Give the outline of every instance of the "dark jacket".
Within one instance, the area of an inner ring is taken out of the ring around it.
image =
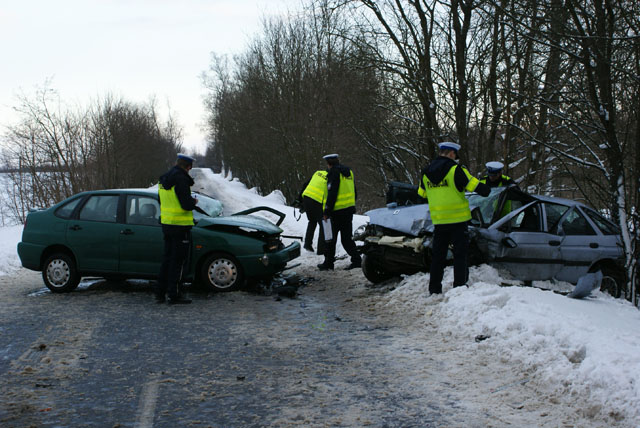
[[[433,183],[440,183],[445,177],[453,166],[457,167],[454,174],[454,182],[457,190],[461,192],[465,192],[465,188],[469,182],[469,179],[460,166],[453,160],[444,156],[438,156],[425,168],[422,171],[421,178],[424,174]],[[482,196],[488,196],[490,193],[490,187],[480,182],[474,191]],[[420,187],[424,189],[424,183],[422,179],[420,181]]]
[[[325,204],[324,214],[329,215],[333,212],[333,208],[337,199],[340,182],[340,176],[349,177],[351,173],[351,169],[347,165],[337,164],[329,169],[327,177],[327,185],[328,189],[326,205]],[[355,206],[349,207],[338,211],[343,212],[348,212],[355,213]],[[357,197],[357,189],[356,191],[356,199]],[[355,182],[354,187],[355,189]]]
[[[194,183],[194,181],[185,170],[177,166],[175,166],[159,178],[161,179],[159,181],[163,188],[167,190],[175,186],[175,192],[182,208],[183,209],[189,211],[194,210],[196,207],[195,201],[191,196],[190,188]]]

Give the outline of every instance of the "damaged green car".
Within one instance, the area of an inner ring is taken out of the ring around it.
[[[49,208],[29,212],[25,223],[21,241],[17,249],[22,265],[26,268],[41,272],[46,285],[52,292],[67,292],[75,289],[83,276],[97,276],[109,279],[155,279],[159,273],[163,249],[163,234],[159,220],[160,210],[157,189],[115,189],[84,192],[73,196]],[[216,291],[231,291],[240,288],[246,280],[268,278],[285,269],[288,262],[300,256],[300,245],[297,241],[285,247],[281,238],[282,230],[279,226],[286,215],[269,207],[258,207],[229,216],[221,216],[222,206],[220,202],[203,194],[198,194],[199,206],[206,214],[194,212],[195,225],[192,229],[192,244],[182,282],[198,281]],[[255,212],[267,210],[278,219],[275,223],[261,216],[251,215]]]

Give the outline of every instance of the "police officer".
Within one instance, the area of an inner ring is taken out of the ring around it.
[[[468,245],[468,232],[467,223],[471,218],[468,201],[465,196],[465,191],[474,191],[483,196],[489,196],[490,188],[471,175],[465,168],[457,164],[458,154],[461,145],[451,142],[444,142],[439,144],[439,154],[422,172],[422,178],[418,191],[419,196],[428,200],[428,207],[434,227],[429,288],[430,294],[442,294],[442,281],[449,244],[453,244],[454,268],[454,287],[466,285],[468,277],[467,261]]]
[[[325,258],[323,263],[318,265],[319,270],[330,270],[334,269],[335,253],[338,232],[341,236],[341,241],[344,248],[351,257],[351,263],[346,269],[353,269],[361,266],[361,257],[352,238],[352,222],[355,211],[356,190],[353,171],[347,166],[340,164],[337,154],[330,154],[323,157],[327,162],[329,169],[327,177],[327,196],[324,207],[323,219],[331,219],[332,239],[326,245],[324,251]]]
[[[486,163],[487,174],[481,178],[480,182],[487,184],[490,188],[499,187],[504,187],[516,184],[514,180],[507,176],[502,174],[502,171],[504,167],[503,163],[496,161]]]
[[[307,216],[308,222],[305,237],[304,248],[310,252],[314,251],[312,244],[317,224],[319,226],[319,234],[317,250],[317,254],[320,255],[324,253],[324,233],[322,224],[323,214],[323,205],[327,198],[327,178],[328,172],[323,170],[318,170],[313,175],[305,187],[302,193],[302,204]]]
[[[191,229],[194,224],[192,210],[196,209],[197,200],[191,196],[190,187],[195,183],[188,173],[192,169],[194,158],[184,154],[178,154],[176,165],[166,173],[160,177],[158,188],[160,203],[160,220],[162,227],[164,242],[164,248],[161,268],[156,288],[156,302],[161,303],[165,302],[165,293],[169,304],[188,304],[192,301],[185,298],[179,294],[178,287],[190,247],[191,239]]]

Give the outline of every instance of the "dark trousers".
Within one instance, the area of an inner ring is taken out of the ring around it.
[[[460,223],[435,225],[434,229],[430,275],[429,290],[430,294],[437,293],[442,293],[442,281],[444,270],[446,263],[446,257],[449,245],[452,244],[453,248],[454,264],[454,287],[465,285],[468,278],[467,258],[469,237],[467,223]]]
[[[360,261],[361,257],[357,250],[356,245],[352,237],[352,225],[353,213],[349,209],[336,211],[331,214],[332,240],[326,243],[325,250],[325,256],[324,265],[333,265],[335,258],[335,253],[337,241],[337,235],[340,234],[342,244],[344,248],[351,257],[351,261],[355,263]]]
[[[178,286],[185,269],[191,243],[191,227],[187,226],[162,225],[164,242],[164,248],[161,268],[157,284],[156,293],[163,296],[167,294],[170,299],[177,297],[179,293]]]
[[[308,221],[305,237],[304,244],[305,247],[312,247],[316,226],[319,226],[319,235],[317,247],[317,254],[320,255],[324,253],[325,242],[324,237],[324,233],[322,224],[323,212],[322,204],[304,195],[303,200],[303,204]]]

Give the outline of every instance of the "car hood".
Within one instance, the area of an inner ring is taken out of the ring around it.
[[[214,226],[218,225],[223,226],[232,226],[260,231],[269,234],[280,234],[283,230],[267,219],[261,217],[249,215],[235,215],[231,216],[210,218],[203,218],[199,220],[195,227],[201,227],[205,228],[209,226]]]
[[[370,224],[374,225],[378,225],[388,229],[400,232],[407,235],[416,237],[424,235],[424,232],[433,232],[433,226],[428,208],[428,204],[417,204],[419,205],[397,206],[387,207],[371,210],[365,213],[370,219]],[[474,209],[476,205],[470,204],[470,210]]]
[[[427,204],[420,204],[418,205],[387,207],[372,210],[365,213],[370,219],[370,224],[377,225],[409,235],[414,236],[418,236],[432,224]]]

